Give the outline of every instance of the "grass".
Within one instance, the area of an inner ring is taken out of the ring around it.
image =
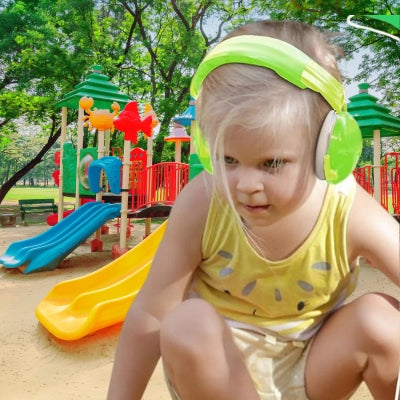
[[[25,199],[36,199],[53,198],[57,204],[58,203],[59,195],[58,187],[28,187],[18,186],[12,188],[5,197],[4,201],[16,203],[20,200]],[[75,200],[70,197],[64,197],[64,202],[72,202]]]
[[[388,199],[388,210],[392,215],[394,212],[394,211],[392,203],[392,199],[391,195]]]

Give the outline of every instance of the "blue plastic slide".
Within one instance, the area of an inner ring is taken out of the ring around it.
[[[0,258],[0,263],[7,268],[16,268],[20,267],[24,274],[28,274],[35,271],[54,270],[62,260],[107,221],[120,215],[120,204],[115,204],[95,202],[90,202],[80,207],[57,224],[46,231],[32,238],[12,243]]]

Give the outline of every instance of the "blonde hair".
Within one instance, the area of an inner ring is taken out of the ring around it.
[[[252,65],[232,63],[219,66],[206,77],[202,85],[196,104],[196,119],[211,145],[214,176],[223,186],[229,203],[233,204],[225,177],[224,155],[223,150],[225,138],[232,126],[239,127],[251,135],[251,131],[262,131],[274,135],[293,134],[293,127],[303,135],[309,149],[306,156],[314,155],[317,137],[324,119],[331,108],[327,102],[320,94],[308,89],[301,89],[280,77],[271,69]],[[330,43],[326,35],[310,25],[295,21],[277,21],[265,20],[251,23],[240,27],[226,36],[224,40],[238,35],[254,35],[271,37],[285,41],[296,47],[313,59],[338,80],[341,80],[337,62],[340,51]],[[290,63],[290,54],[287,61]]]

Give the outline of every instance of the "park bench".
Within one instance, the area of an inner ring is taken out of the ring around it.
[[[43,213],[50,212],[55,213],[59,210],[57,206],[54,202],[54,199],[25,199],[23,200],[19,200],[20,211],[21,215],[22,222],[26,221],[25,220],[25,215],[32,213]]]

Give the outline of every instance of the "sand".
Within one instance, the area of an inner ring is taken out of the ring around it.
[[[92,335],[76,341],[62,341],[51,335],[39,322],[35,316],[35,309],[39,303],[56,283],[87,274],[111,262],[111,245],[119,242],[119,236],[114,226],[110,223],[110,235],[103,235],[104,246],[101,252],[91,253],[89,243],[85,242],[66,258],[55,270],[24,275],[16,270],[10,270],[0,267],[0,343],[1,347],[0,364],[0,399],[27,400],[39,399],[46,400],[105,399],[121,324],[106,328]],[[364,292],[377,290],[398,296],[398,288],[378,272],[364,264],[361,271],[361,284],[355,294],[357,296]],[[46,224],[28,226],[0,227],[0,254],[4,253],[10,243],[37,235],[48,228]],[[163,379],[162,370],[159,362],[143,398],[145,400],[169,399],[168,393]],[[128,243],[131,248],[143,238],[144,226],[135,225]],[[363,384],[351,400],[364,400],[373,398]]]

